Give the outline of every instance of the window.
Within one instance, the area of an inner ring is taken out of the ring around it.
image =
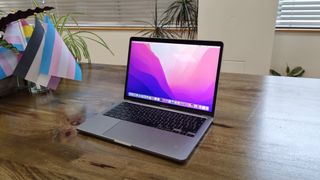
[[[279,0],[278,14],[276,23],[276,27],[281,28],[320,28],[320,0]]]
[[[37,0],[39,3],[48,6],[56,7],[54,11],[58,16],[65,15],[69,13],[77,13],[75,16],[81,26],[135,26],[144,25],[144,23],[137,21],[145,21],[152,22],[154,15],[155,4],[155,0]],[[12,0],[8,1],[0,1],[0,10],[6,12],[21,10],[33,7],[33,0]],[[160,16],[165,10],[174,0],[158,0],[158,16]]]

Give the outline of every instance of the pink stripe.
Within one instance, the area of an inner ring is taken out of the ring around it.
[[[71,79],[74,79],[75,75],[75,61],[71,53],[69,53],[68,62],[69,62],[68,65],[67,77]]]
[[[11,75],[13,73],[13,69],[11,69],[11,67],[9,63],[8,64],[8,60],[5,55],[0,54],[0,65],[4,71],[7,76]]]
[[[5,38],[9,43],[14,44],[22,44],[22,42],[21,37],[17,36],[8,36]]]
[[[52,59],[51,60],[50,69],[49,74],[57,74],[58,72],[59,63],[61,55],[62,47],[62,40],[59,38],[60,36],[56,30],[55,35],[55,41],[51,43],[54,43]]]

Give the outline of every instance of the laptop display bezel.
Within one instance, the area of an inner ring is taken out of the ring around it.
[[[126,72],[126,76],[124,94],[124,99],[140,103],[142,103],[159,107],[162,107],[180,111],[185,112],[202,115],[211,116],[213,117],[215,112],[215,108],[217,99],[217,95],[220,73],[221,65],[223,49],[224,44],[220,41],[212,41],[192,40],[188,40],[166,39],[144,38],[142,37],[131,37],[129,43],[128,58]],[[186,107],[170,104],[149,100],[132,97],[127,95],[127,87],[130,62],[131,48],[132,42],[134,41],[149,42],[159,42],[177,44],[203,45],[208,46],[216,46],[220,47],[220,50],[216,75],[215,87],[213,97],[212,108],[212,112],[210,112],[202,110],[194,109]]]

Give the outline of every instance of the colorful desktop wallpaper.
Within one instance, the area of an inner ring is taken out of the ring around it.
[[[130,67],[128,75],[128,81],[126,93],[128,95],[134,93],[150,96],[173,100],[206,106],[209,108],[206,111],[212,112],[212,104],[214,96],[215,82],[217,72],[217,68],[219,59],[220,47],[208,46],[191,45],[148,42],[133,41],[131,46],[130,63]]]

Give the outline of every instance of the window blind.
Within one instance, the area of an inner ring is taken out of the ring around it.
[[[39,4],[47,6],[51,6],[55,7],[54,12],[59,16],[74,13],[77,20],[81,26],[134,26],[145,25],[142,21],[153,22],[155,7],[155,0],[38,0]],[[33,0],[11,0],[9,1],[0,1],[0,10],[7,12],[25,9],[33,7]],[[174,0],[158,0],[158,18]]]
[[[276,23],[276,27],[283,28],[320,28],[320,0],[279,0],[278,14],[277,17]]]

